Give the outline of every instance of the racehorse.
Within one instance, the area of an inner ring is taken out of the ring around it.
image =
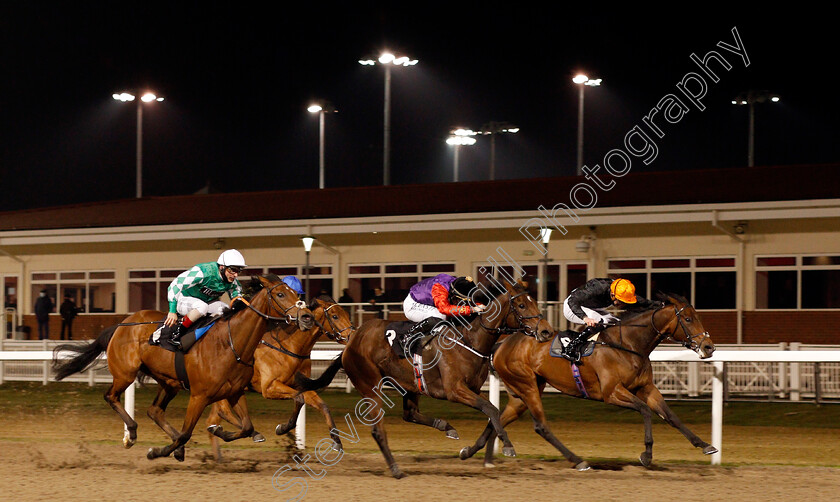
[[[381,390],[386,382],[403,395],[403,419],[446,432],[447,437],[458,438],[457,432],[444,420],[427,417],[420,413],[419,400],[421,393],[436,398],[464,404],[480,411],[488,417],[504,443],[506,455],[513,456],[515,452],[499,420],[499,410],[488,400],[480,396],[480,390],[488,375],[490,351],[501,333],[514,331],[542,340],[548,340],[553,333],[550,324],[541,316],[537,303],[523,286],[506,284],[492,284],[494,290],[489,296],[488,309],[463,326],[448,322],[442,331],[422,352],[424,362],[432,360],[433,364],[413,364],[410,359],[397,356],[386,338],[387,321],[376,319],[365,322],[350,340],[340,355],[316,381],[297,375],[296,382],[299,389],[315,390],[326,386],[342,366],[363,399],[363,415],[369,419],[380,418],[364,422],[372,426],[371,433],[383,454],[393,476],[398,479],[405,476],[397,464],[388,445],[386,433],[381,418],[384,414],[382,403],[383,399],[392,404]]]
[[[295,399],[295,407],[288,423],[276,425],[276,435],[283,435],[295,428],[300,409],[305,403],[323,413],[334,444],[333,448],[340,452],[342,448],[340,437],[335,433],[336,427],[327,404],[313,391],[300,393],[293,387],[295,374],[301,372],[307,376],[311,375],[310,353],[315,343],[322,334],[339,343],[345,344],[355,329],[349,314],[329,297],[323,296],[311,301],[309,307],[313,314],[315,327],[308,331],[296,330],[290,333],[271,330],[265,334],[255,352],[255,362],[250,387],[268,399]],[[219,438],[227,442],[242,436],[223,430],[219,423],[222,418],[242,429],[243,421],[240,413],[231,409],[230,403],[225,400],[214,403],[207,421],[212,447],[217,461],[221,460]],[[252,430],[251,437],[258,442],[265,439],[258,433]]]
[[[224,399],[237,404],[251,378],[255,349],[271,321],[295,322],[300,329],[309,329],[312,325],[312,314],[294,292],[275,275],[259,277],[262,288],[245,307],[229,311],[218,319],[184,357],[184,364],[190,384],[190,395],[182,428],[177,430],[165,420],[165,408],[183,386],[175,370],[175,354],[149,342],[150,336],[166,315],[160,311],[143,310],[130,315],[123,323],[104,329],[96,340],[84,345],[68,344],[57,346],[54,353],[55,379],[59,380],[88,368],[104,351],[113,381],[103,397],[123,420],[128,430],[123,440],[125,448],[135,445],[137,424],[128,414],[120,402],[120,396],[132,384],[139,373],[151,376],[161,387],[147,414],[172,439],[172,443],[162,448],[151,448],[146,455],[150,459],[170,455],[174,450],[176,460],[183,461],[183,449],[203,411],[209,404]],[[73,358],[62,359],[59,354],[66,351],[77,353]],[[239,412],[247,418],[243,399]],[[248,418],[244,428],[254,430]]]
[[[536,432],[554,446],[579,470],[586,470],[590,465],[565,447],[549,429],[542,404],[541,397],[547,383],[561,392],[574,397],[592,399],[638,411],[643,416],[645,435],[645,450],[640,456],[641,465],[648,467],[652,460],[651,416],[653,412],[679,431],[696,447],[701,448],[704,454],[717,453],[717,449],[702,440],[684,425],[669,407],[654,383],[649,354],[665,339],[672,340],[698,353],[701,359],[710,358],[716,348],[696,313],[686,299],[672,294],[658,297],[662,302],[652,309],[623,315],[619,322],[599,334],[592,353],[577,366],[563,358],[550,356],[550,344],[539,344],[530,338],[514,335],[502,342],[493,355],[493,366],[508,390],[510,398],[501,416],[503,427],[514,421],[527,409],[533,417]],[[475,444],[462,450],[461,459],[469,458],[486,444],[485,466],[493,466],[494,428],[488,425]]]

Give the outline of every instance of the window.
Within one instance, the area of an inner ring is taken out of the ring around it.
[[[549,302],[561,302],[576,288],[584,284],[587,280],[587,263],[561,262],[550,261],[545,268],[545,276],[546,285],[545,300]],[[512,265],[501,265],[495,268],[489,263],[482,263],[475,266],[475,277],[477,283],[488,283],[491,273],[496,280],[505,279],[521,280],[519,269],[523,270],[531,294],[535,297],[539,297],[538,290],[540,277],[539,275],[540,265],[532,263],[518,264],[517,268]]]
[[[352,298],[359,303],[367,302],[378,296],[377,302],[401,303],[408,294],[410,288],[422,279],[432,277],[441,273],[447,273],[455,275],[455,264],[450,262],[443,263],[381,264],[351,264],[348,269],[348,286]]]
[[[840,308],[840,256],[819,255],[815,256],[772,256],[756,258],[756,309],[823,309]]]
[[[613,278],[627,278],[635,285],[637,295],[644,297],[652,296],[657,292],[663,292],[677,294],[687,298],[697,309],[714,310],[735,309],[736,305],[737,284],[734,257],[681,257],[679,258],[661,258],[609,260],[608,265],[608,275]]]
[[[31,275],[31,286],[33,309],[36,298],[42,290],[46,290],[48,295],[52,300],[57,310],[64,297],[68,296],[84,313],[114,313],[116,303],[115,295],[116,285],[114,271],[70,271],[68,272],[36,272]]]

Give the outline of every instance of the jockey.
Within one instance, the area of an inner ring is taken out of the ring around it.
[[[451,299],[457,302],[470,299],[470,293],[477,287],[470,276],[458,277],[447,274],[440,274],[433,277],[425,279],[412,286],[403,303],[404,313],[407,319],[416,323],[406,335],[409,339],[417,333],[427,333],[440,322],[450,316],[467,316],[479,313],[486,309],[481,303],[473,306],[467,305],[452,305]]]
[[[164,322],[164,326],[176,326],[172,333],[170,341],[174,346],[180,346],[180,337],[191,324],[204,315],[220,315],[226,306],[224,302],[217,299],[227,292],[231,299],[240,296],[243,290],[236,276],[246,267],[244,258],[240,252],[234,249],[222,252],[217,261],[197,264],[179,275],[171,283],[168,288],[169,312]],[[185,317],[178,323],[178,313]]]
[[[585,328],[581,332],[576,333],[564,350],[563,356],[574,362],[580,362],[578,350],[587,340],[593,332],[592,328],[599,324],[608,324],[618,319],[608,313],[604,309],[612,305],[619,307],[635,304],[645,307],[653,303],[635,294],[635,287],[630,280],[622,278],[617,279],[599,278],[590,280],[580,287],[573,290],[564,302],[563,310],[566,318],[571,322],[577,324],[584,324]]]

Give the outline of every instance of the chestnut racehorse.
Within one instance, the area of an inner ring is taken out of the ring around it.
[[[698,353],[701,359],[710,358],[716,348],[693,307],[683,298],[676,295],[661,295],[662,304],[642,312],[625,313],[617,324],[599,333],[593,352],[575,368],[567,359],[550,356],[550,344],[539,344],[526,337],[514,335],[502,342],[494,354],[493,365],[508,391],[510,398],[501,416],[503,427],[514,421],[527,409],[533,417],[536,432],[559,450],[579,470],[589,469],[588,464],[565,447],[549,429],[542,404],[541,397],[547,383],[561,392],[574,397],[592,399],[638,411],[643,416],[645,435],[645,450],[639,457],[645,467],[651,465],[653,440],[651,429],[651,417],[654,412],[685,436],[693,446],[702,448],[704,454],[717,453],[717,449],[702,440],[684,425],[668,406],[653,381],[653,373],[649,356],[662,340],[673,340]],[[485,466],[492,466],[494,428],[488,425],[474,446],[463,449],[461,459],[469,458],[486,444]]]
[[[251,299],[247,307],[229,312],[220,317],[183,358],[190,385],[190,395],[182,428],[177,430],[165,420],[165,408],[179,391],[182,385],[175,371],[175,354],[156,345],[149,345],[150,336],[165,316],[163,312],[144,310],[130,315],[121,324],[105,329],[96,340],[84,345],[68,344],[56,346],[54,360],[56,381],[86,369],[105,351],[113,382],[103,397],[125,422],[127,429],[123,442],[126,448],[132,447],[136,440],[137,423],[130,417],[120,402],[120,396],[132,384],[139,373],[151,376],[161,387],[147,414],[171,437],[172,443],[162,448],[151,448],[147,454],[149,459],[170,455],[174,450],[176,459],[183,461],[183,449],[203,411],[209,404],[221,400],[238,402],[250,380],[253,371],[254,353],[271,320],[297,324],[300,329],[309,329],[312,325],[312,314],[294,292],[275,275],[258,278],[263,288]],[[65,360],[59,354],[66,351],[77,353],[74,357]],[[241,412],[247,418],[243,399]],[[249,420],[245,427],[254,429]]]
[[[457,438],[457,432],[444,420],[431,418],[420,414],[419,401],[421,393],[436,398],[464,404],[480,411],[489,417],[499,436],[504,442],[506,455],[513,456],[515,452],[499,420],[499,410],[479,393],[488,375],[491,348],[503,332],[522,332],[526,335],[547,341],[553,333],[551,326],[541,315],[537,303],[523,286],[506,284],[491,285],[495,291],[489,295],[488,309],[473,319],[464,327],[453,321],[424,349],[422,378],[418,378],[415,367],[410,360],[396,356],[386,337],[387,321],[376,319],[365,322],[350,340],[342,353],[317,380],[311,380],[298,374],[296,384],[301,390],[315,390],[325,387],[342,367],[364,400],[364,414],[367,418],[384,416],[382,386],[387,382],[403,395],[404,420],[432,427],[447,433],[447,437]],[[383,423],[380,418],[372,424],[372,435],[383,454],[393,476],[398,479],[405,476],[397,464],[389,448]]]
[[[315,327],[308,331],[296,330],[290,333],[273,330],[266,333],[255,352],[255,365],[250,387],[268,399],[295,399],[295,408],[287,423],[278,425],[275,430],[277,435],[283,435],[295,428],[300,409],[305,403],[323,413],[335,448],[339,452],[342,448],[340,437],[335,433],[336,427],[327,404],[313,391],[300,393],[293,387],[295,374],[300,372],[308,377],[311,373],[310,354],[315,343],[322,334],[337,342],[345,344],[355,329],[349,314],[329,297],[323,296],[311,301],[309,307],[313,314]],[[221,430],[220,419],[224,419],[242,429],[243,422],[239,412],[232,410],[227,400],[214,403],[207,421],[212,447],[217,460],[221,460],[219,437],[227,442],[241,436]],[[265,439],[258,432],[252,432],[251,436],[258,442]]]

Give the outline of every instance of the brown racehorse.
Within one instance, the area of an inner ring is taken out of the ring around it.
[[[599,334],[592,353],[579,364],[579,385],[576,381],[572,365],[567,359],[550,356],[550,344],[539,344],[525,336],[513,335],[500,344],[493,357],[493,365],[510,394],[510,398],[501,416],[503,427],[514,421],[527,409],[533,417],[536,432],[559,450],[579,470],[589,469],[588,464],[565,447],[549,429],[543,408],[541,399],[546,383],[567,395],[595,400],[638,411],[643,417],[645,433],[645,450],[640,457],[641,464],[648,467],[652,460],[651,414],[655,413],[673,427],[678,429],[695,447],[702,448],[704,454],[715,454],[718,449],[703,441],[683,424],[667,405],[662,395],[653,382],[652,366],[648,356],[662,340],[669,339],[697,352],[703,359],[710,357],[716,348],[694,309],[685,299],[675,295],[662,295],[662,303],[658,307],[641,312],[625,313],[618,324],[608,328]],[[494,429],[488,425],[474,446],[463,449],[461,459],[469,458],[486,444],[485,466],[492,466]]]
[[[224,399],[237,403],[250,380],[255,351],[260,340],[268,328],[269,321],[296,322],[301,329],[309,329],[312,324],[312,314],[294,292],[276,276],[259,277],[262,287],[246,307],[223,314],[183,358],[190,383],[190,396],[182,428],[178,431],[164,419],[165,408],[182,387],[174,367],[175,354],[157,346],[148,345],[150,336],[165,315],[161,312],[145,310],[129,315],[122,324],[105,329],[92,343],[82,345],[68,344],[56,347],[54,362],[56,381],[81,371],[90,366],[102,352],[106,352],[108,365],[114,380],[103,397],[125,422],[128,432],[123,442],[126,448],[132,447],[136,440],[137,423],[130,417],[120,402],[120,396],[132,384],[139,373],[151,376],[161,387],[147,414],[169,435],[173,442],[162,448],[151,448],[147,454],[149,459],[170,455],[174,450],[176,459],[183,460],[183,449],[203,411],[209,404]],[[69,359],[60,359],[60,353],[67,351],[79,354]],[[240,412],[247,418],[243,400]],[[254,428],[248,421],[246,428]]]
[[[255,352],[254,371],[250,387],[268,399],[295,399],[295,408],[288,422],[277,426],[275,430],[276,434],[283,435],[295,428],[300,409],[305,403],[323,413],[334,443],[334,449],[340,451],[342,447],[339,435],[335,433],[336,427],[327,404],[313,391],[299,393],[293,386],[296,372],[300,372],[308,377],[311,373],[310,354],[315,343],[322,334],[337,342],[345,344],[355,329],[349,314],[329,297],[322,297],[312,300],[309,307],[313,314],[315,327],[308,331],[296,330],[290,334],[273,330],[265,334]],[[237,435],[222,430],[219,419],[224,419],[242,429],[243,423],[240,413],[233,411],[227,400],[214,403],[207,421],[212,447],[217,460],[222,460],[218,438],[228,441],[236,439]],[[251,432],[254,441],[265,440],[259,433]]]
[[[553,334],[551,326],[541,315],[536,302],[521,285],[513,286],[506,284],[495,287],[487,311],[477,316],[465,327],[453,322],[423,350],[423,360],[434,362],[424,366],[421,383],[410,360],[396,356],[386,337],[387,321],[376,319],[365,322],[350,340],[342,353],[318,379],[311,380],[298,375],[295,382],[302,390],[315,390],[326,386],[342,366],[362,398],[363,416],[380,418],[366,423],[372,426],[372,435],[383,454],[393,476],[398,479],[405,476],[397,464],[390,450],[381,418],[384,414],[382,386],[387,382],[403,395],[403,419],[445,431],[448,437],[457,438],[457,433],[446,421],[423,416],[419,410],[420,393],[436,398],[464,404],[484,413],[496,427],[498,435],[504,442],[506,455],[515,455],[513,447],[501,426],[498,409],[479,393],[488,375],[491,348],[502,332],[519,331],[545,341]],[[425,383],[423,390],[420,385],[424,379]]]

